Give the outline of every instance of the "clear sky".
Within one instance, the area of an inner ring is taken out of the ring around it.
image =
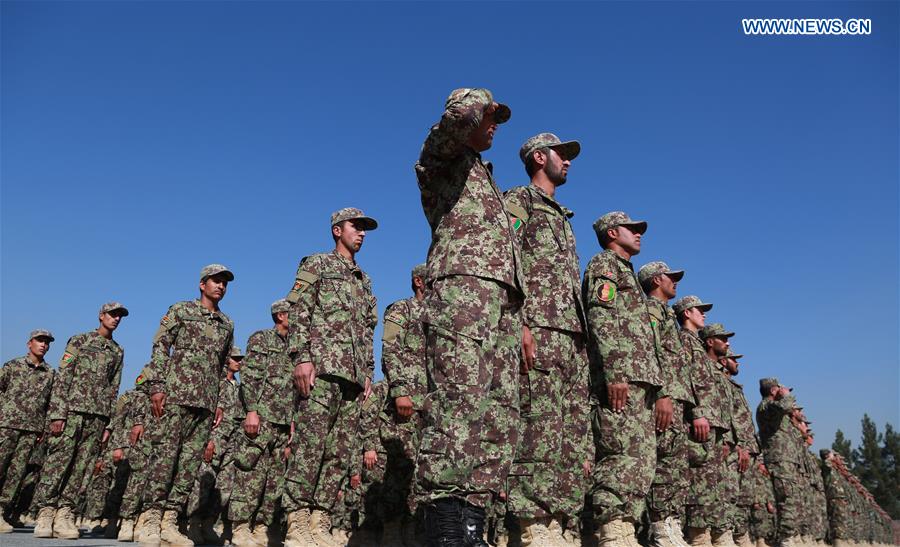
[[[697,294],[716,305],[709,317],[738,332],[732,347],[745,355],[740,378],[755,409],[759,377],[774,375],[795,388],[823,447],[840,427],[857,443],[861,415],[900,426],[900,393],[898,99],[900,8],[897,2],[378,3],[136,2],[2,2],[0,6],[2,233],[0,259],[0,356],[4,361],[23,354],[28,331],[48,327],[58,337],[47,358],[56,365],[69,336],[94,328],[100,303],[120,299],[131,311],[115,335],[127,353],[122,386],[130,386],[150,354],[152,335],[170,303],[196,297],[199,271],[206,263],[223,262],[237,274],[221,307],[234,319],[239,345],[255,330],[270,327],[269,304],[288,293],[300,257],[331,249],[329,213],[354,205],[380,220],[357,258],[372,278],[380,309],[409,294],[409,269],[424,258],[430,237],[412,168],[429,126],[439,118],[446,96],[456,87],[489,87],[514,113],[486,154],[503,189],[528,182],[517,152],[524,139],[543,130],[581,141],[583,149],[557,197],[572,209],[582,265],[600,249],[590,224],[608,210],[623,210],[650,223],[636,267],[658,258],[687,271],[678,293]],[[872,18],[870,36],[744,36],[740,19],[749,17]]]

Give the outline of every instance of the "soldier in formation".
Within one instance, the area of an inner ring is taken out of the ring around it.
[[[648,224],[617,210],[603,215],[592,225],[601,248],[581,276],[570,211],[558,198],[582,145],[545,132],[527,139],[518,151],[529,181],[502,194],[483,155],[512,112],[485,89],[453,90],[438,121],[429,131],[414,170],[432,238],[426,263],[414,267],[410,276],[412,295],[385,308],[382,346],[383,381],[374,382],[374,333],[378,313],[370,279],[356,261],[365,236],[379,224],[355,207],[331,214],[332,251],[302,258],[287,295],[269,306],[273,325],[250,335],[245,357],[234,344],[234,325],[219,307],[234,274],[216,263],[201,269],[198,299],[170,306],[154,339],[151,362],[117,401],[124,353],[111,336],[128,311],[116,301],[101,306],[97,330],[71,337],[56,372],[43,359],[54,337],[45,329],[31,332],[26,355],[0,367],[0,533],[9,532],[21,516],[37,514],[36,537],[79,538],[78,520],[122,541],[183,546],[229,542],[237,546],[331,547],[353,545],[454,547],[599,545],[605,547],[737,547],[891,544],[890,521],[836,453],[813,454],[811,425],[789,389],[773,378],[761,379],[756,431],[739,376],[741,355],[731,352],[732,331],[705,320],[713,305],[693,295],[675,299],[683,272],[656,260],[634,270]]]

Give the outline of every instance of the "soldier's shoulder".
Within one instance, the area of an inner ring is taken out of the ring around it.
[[[232,319],[224,312],[220,310],[218,313],[226,324],[227,324],[231,327],[232,331],[234,327],[234,323]]]
[[[248,337],[247,347],[247,351],[258,351],[263,348],[267,347],[269,341],[274,333],[274,329],[263,329],[255,332]]]
[[[384,313],[385,321],[391,321],[402,325],[404,323],[408,320],[411,310],[411,299],[403,299],[394,302],[387,306]]]
[[[316,253],[304,257],[300,262],[298,269],[302,271],[317,273],[327,268],[332,264],[332,260],[337,257],[332,253]]]
[[[20,356],[6,361],[3,365],[3,367],[16,367],[26,363],[27,356]]]
[[[586,268],[586,273],[597,276],[610,277],[614,277],[618,268],[617,260],[614,253],[604,250],[592,256]]]

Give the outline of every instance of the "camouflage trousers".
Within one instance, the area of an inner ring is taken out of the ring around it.
[[[0,509],[10,506],[25,476],[31,454],[41,433],[9,428],[0,428]]]
[[[382,424],[381,442],[385,454],[383,478],[379,495],[379,507],[381,520],[391,520],[396,517],[414,515],[416,508],[413,492],[415,477],[415,461],[423,424],[422,415],[416,411],[408,421],[399,422],[395,413],[391,411],[390,416],[395,420],[388,424]]]
[[[631,383],[628,387],[627,404],[622,412],[615,412],[609,405],[604,385],[597,399],[603,402],[592,409],[592,425],[596,447],[596,460],[593,470],[593,485],[591,491],[595,516],[599,525],[618,519],[628,519],[638,523],[645,506],[645,500],[650,490],[656,468],[657,439],[655,430],[654,411],[656,388],[642,384]]]
[[[152,435],[145,434],[141,440],[127,450],[127,458],[123,463],[127,466],[128,474],[119,510],[119,516],[128,519],[136,519],[142,510],[142,503],[148,482],[150,469],[153,463],[153,448]],[[156,418],[149,418],[149,420],[156,420]]]
[[[536,352],[534,368],[525,374],[519,374],[520,424],[521,435],[508,481],[508,511],[520,518],[538,518],[552,515],[577,522],[583,508],[587,482],[583,468],[585,460],[592,462],[593,458],[590,431],[590,411],[587,355],[581,333],[535,327],[530,330],[535,340]]]
[[[241,430],[236,434],[240,437],[232,466],[233,482],[229,508],[229,518],[235,522],[261,523],[269,526],[273,524],[283,491],[286,465],[284,451],[290,437],[290,425],[274,424],[261,417],[259,434],[252,440]]]
[[[826,538],[829,528],[827,509],[827,503],[825,495],[823,491],[815,489],[813,496],[813,525],[811,533],[812,537],[817,540]]]
[[[154,509],[184,511],[200,466],[212,423],[212,414],[205,409],[174,404],[165,405],[163,416],[159,420],[158,444],[154,443],[152,456],[153,462],[149,469],[147,485],[144,494],[145,509]]]
[[[723,490],[723,498],[724,502],[727,506],[728,520],[729,522],[728,529],[734,530],[735,524],[738,517],[738,498],[740,494],[740,474],[738,470],[738,452],[733,448],[731,448],[725,462],[724,480],[722,484]]]
[[[651,522],[662,521],[670,517],[682,519],[690,482],[688,475],[689,468],[687,448],[689,427],[683,418],[684,407],[681,402],[673,401],[674,414],[672,425],[662,433],[657,433],[657,460],[655,473],[647,500],[647,506]]]
[[[852,516],[850,506],[845,498],[828,500],[828,518],[830,526],[831,539],[838,539],[849,540],[852,536],[851,528]]]
[[[47,437],[47,454],[41,477],[36,490],[34,503],[38,507],[68,507],[74,509],[79,506],[83,486],[90,477],[100,453],[102,435],[108,421],[106,417],[91,414],[69,413],[66,419],[63,431],[60,435]]]
[[[729,507],[725,483],[726,465],[725,445],[721,429],[711,429],[709,441],[702,443],[689,439],[688,443],[689,471],[690,486],[686,506],[686,526],[721,531],[731,529]]]
[[[450,496],[463,499],[476,506],[487,507],[505,488],[518,439],[519,415],[518,374],[522,333],[521,293],[505,284],[472,276],[447,276],[434,281],[426,299],[426,369],[429,392],[423,407],[426,420],[417,457],[416,496],[423,503]]]
[[[82,509],[78,512],[84,517],[90,519],[102,519],[106,503],[106,499],[114,480],[116,467],[112,462],[111,454],[108,450],[105,455],[97,459],[87,475],[83,486],[84,498]],[[102,467],[97,469],[96,462],[102,462]]]
[[[776,539],[776,515],[768,511],[766,504],[755,504],[751,507],[750,522],[750,531],[751,537],[755,540],[761,538],[767,541],[774,542]]]
[[[788,462],[767,462],[767,466],[771,475],[775,494],[777,513],[777,539],[783,540],[799,534],[802,516],[801,499],[801,491],[799,479],[801,476],[799,466]]]
[[[363,389],[357,384],[336,377],[320,376],[316,380],[308,399],[300,401],[295,417],[295,431],[292,454],[287,463],[282,504],[285,512],[289,513],[302,508],[317,508],[332,512],[336,509],[349,476],[352,460],[357,457],[361,447],[358,431],[360,408],[358,399]]]

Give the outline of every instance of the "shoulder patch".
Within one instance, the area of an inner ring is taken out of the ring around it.
[[[383,336],[382,338],[383,342],[389,342],[397,338],[402,331],[402,327],[398,324],[390,320],[386,320],[383,332]]]
[[[506,208],[510,216],[517,220],[521,223],[527,222],[529,218],[528,212],[521,206],[517,204],[508,202],[506,204]]]
[[[61,366],[65,367],[69,365],[76,358],[76,354],[69,351],[66,351],[63,355],[61,359]]]
[[[605,303],[614,301],[616,294],[616,288],[615,284],[607,281],[600,284],[597,290],[597,296],[599,301]]]
[[[385,316],[385,322],[392,322],[402,327],[406,324],[407,320],[406,316],[400,310],[392,308],[388,312]]]
[[[139,385],[143,384],[146,380],[144,374],[140,374],[136,379],[135,381],[135,385]]]
[[[303,292],[309,287],[317,282],[320,276],[306,270],[299,270],[296,276],[294,284],[290,292],[298,295]],[[290,295],[287,299],[292,302],[296,302],[296,300],[291,300]]]

